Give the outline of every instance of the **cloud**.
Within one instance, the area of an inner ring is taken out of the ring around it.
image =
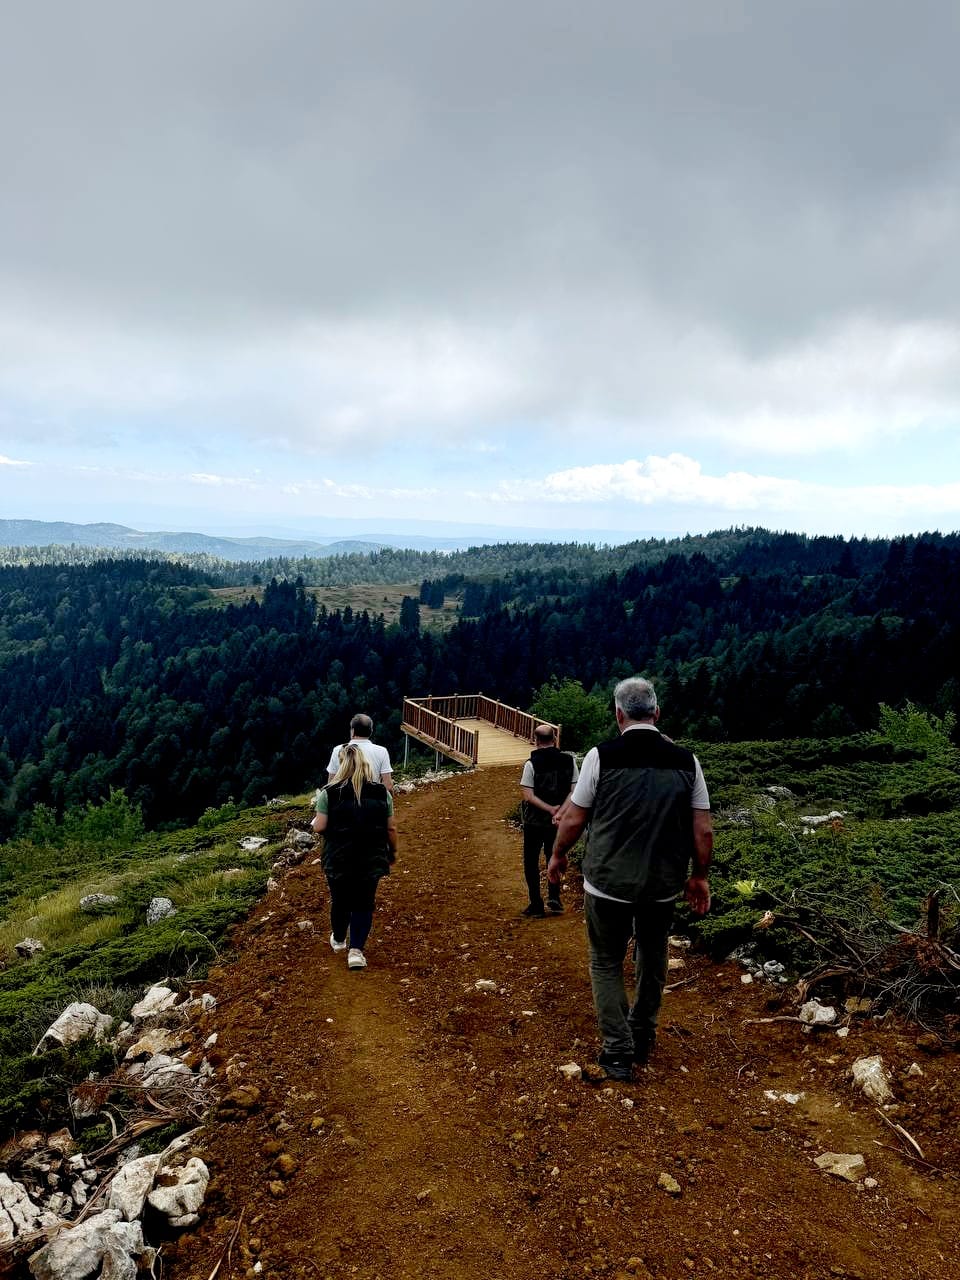
[[[54,41],[44,0],[12,15],[0,47],[0,146],[6,180],[0,210],[0,425],[11,449],[36,442],[128,457],[162,436],[187,474],[220,477],[229,446],[333,461],[343,484],[376,490],[358,470],[401,446],[426,467],[465,458],[472,472],[501,458],[516,471],[526,448],[547,457],[602,446],[606,457],[722,454],[733,474],[776,470],[816,456],[880,449],[960,423],[960,80],[954,67],[960,11],[945,5],[914,11],[877,0],[740,5],[501,0],[322,5],[299,0],[215,0],[148,7],[112,0],[57,9]],[[755,483],[749,501],[771,500]]]
[[[0,455],[0,466],[17,467],[28,467],[32,465],[29,461],[19,460],[12,459],[3,455]]]
[[[184,477],[189,483],[207,487],[222,488],[250,488],[255,487],[255,482],[245,477],[236,477],[207,473],[191,473]]]
[[[616,505],[627,503],[645,507],[707,508],[733,516],[740,515],[780,524],[788,517],[826,513],[834,517],[874,519],[891,513],[906,514],[924,521],[945,517],[960,526],[960,483],[850,486],[810,483],[782,477],[735,472],[718,475],[705,474],[700,464],[688,456],[676,454],[580,467],[550,473],[540,479],[504,483],[486,498],[502,504],[524,503]]]

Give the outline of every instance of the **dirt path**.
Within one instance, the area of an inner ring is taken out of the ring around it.
[[[515,768],[458,776],[398,800],[402,858],[382,890],[365,972],[352,974],[329,947],[325,887],[319,867],[308,863],[291,873],[238,933],[238,955],[206,984],[220,1001],[205,1030],[219,1033],[214,1057],[225,1084],[259,1089],[256,1107],[210,1125],[203,1150],[214,1176],[201,1229],[165,1250],[167,1277],[206,1280],[223,1254],[220,1276],[481,1280],[632,1276],[808,1280],[837,1276],[943,1280],[960,1275],[956,1058],[926,1056],[898,1029],[857,1023],[847,1037],[803,1035],[796,1024],[753,1025],[745,1020],[766,1015],[769,990],[742,987],[737,969],[692,958],[684,976],[694,979],[667,995],[656,1057],[636,1084],[599,1087],[564,1082],[558,1064],[594,1061],[596,1044],[580,911],[573,893],[563,918],[524,921],[519,834],[504,821],[518,794]],[[878,1050],[897,1074],[898,1121],[912,1133],[939,1174],[899,1154],[900,1141],[848,1079],[852,1059]],[[830,1151],[863,1153],[876,1188],[855,1187],[818,1171],[812,1157]],[[765,1099],[768,1089],[806,1093],[796,1106]],[[657,1185],[666,1172],[683,1188],[675,1197]],[[924,1075],[906,1078],[906,1067],[919,1059]],[[478,978],[496,982],[497,992],[477,991]]]

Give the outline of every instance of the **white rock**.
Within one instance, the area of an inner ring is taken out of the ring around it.
[[[490,980],[484,979],[477,979],[474,985],[476,990],[486,992],[496,992],[498,988],[496,983]]]
[[[691,939],[683,936],[671,935],[668,940],[669,946],[678,949],[686,949],[691,947]]]
[[[5,1173],[0,1172],[0,1244],[11,1241],[23,1235],[42,1227],[55,1225],[59,1220],[56,1214],[35,1204],[22,1184],[14,1181]]]
[[[777,977],[785,972],[785,966],[780,962],[775,960],[771,960],[763,963],[763,973],[768,977]]]
[[[139,1057],[152,1056],[163,1053],[171,1053],[182,1047],[187,1042],[186,1038],[182,1033],[175,1030],[164,1028],[153,1028],[145,1032],[128,1049],[125,1055],[125,1060],[133,1060]]]
[[[279,886],[279,882],[272,876],[267,879],[266,888],[267,893],[274,892]]]
[[[749,973],[745,973],[741,975],[740,980],[743,985],[751,985],[753,982],[753,976]]]
[[[74,1203],[70,1195],[65,1192],[55,1192],[46,1199],[45,1204],[46,1210],[59,1218],[66,1218],[71,1214],[74,1208]]]
[[[790,1105],[795,1105],[805,1097],[804,1092],[787,1092],[775,1090],[765,1090],[764,1097],[772,1101],[781,1101]]]
[[[75,1179],[71,1186],[71,1195],[76,1204],[81,1207],[85,1205],[89,1195],[88,1186],[82,1174],[79,1178]]]
[[[201,1008],[204,1013],[209,1013],[213,1011],[217,1008],[217,1001],[215,996],[211,993],[207,992],[203,992],[200,997]]]
[[[621,1098],[621,1106],[627,1109],[632,1109],[635,1105],[633,1100],[629,1098]]]
[[[135,1020],[141,1020],[169,1009],[177,1002],[177,994],[169,988],[161,985],[155,985],[147,989],[144,996],[131,1010],[131,1017]]]
[[[95,913],[113,908],[119,901],[119,897],[115,895],[102,893],[93,893],[79,898],[79,909],[85,913]]]
[[[566,1080],[575,1081],[582,1079],[582,1068],[575,1062],[572,1061],[561,1065],[557,1068]]]
[[[26,937],[14,945],[14,950],[20,957],[28,959],[38,954],[42,953],[45,949],[44,944],[39,940],[34,938]]]
[[[213,1047],[217,1044],[218,1036],[218,1032],[214,1032],[205,1040],[203,1048],[208,1049]]]
[[[161,1158],[159,1154],[140,1157],[129,1162],[120,1168],[110,1184],[108,1203],[109,1208],[118,1210],[124,1220],[129,1221],[139,1219],[143,1211],[147,1196],[152,1187],[155,1175],[160,1165]]]
[[[313,921],[308,919],[303,919],[298,921],[296,926],[299,931],[304,932],[308,932],[314,929]]]
[[[138,1258],[151,1256],[152,1252],[145,1249],[140,1222],[123,1222],[117,1210],[107,1209],[83,1222],[59,1233],[53,1240],[30,1257],[29,1266],[35,1280],[83,1280],[102,1271],[103,1280],[136,1280]]]
[[[161,1184],[154,1187],[148,1197],[149,1204],[171,1220],[198,1213],[202,1204],[209,1180],[209,1173],[203,1161],[195,1157],[190,1159],[180,1168],[174,1170],[165,1165],[157,1177]],[[171,1180],[170,1185],[161,1185],[167,1178]]]
[[[868,1177],[863,1180],[863,1184],[866,1189],[875,1189],[879,1186],[878,1180],[872,1177]]]
[[[912,1062],[906,1072],[908,1077],[916,1077],[923,1076],[924,1072],[917,1062]]]
[[[814,1163],[821,1169],[840,1178],[850,1182],[857,1182],[866,1172],[866,1164],[862,1154],[848,1154],[827,1152],[815,1158]]]
[[[844,811],[834,810],[825,815],[813,815],[801,816],[799,820],[801,824],[808,828],[813,828],[818,827],[832,821],[840,820],[847,815]]]
[[[73,1002],[68,1005],[44,1034],[33,1053],[36,1054],[55,1044],[66,1045],[91,1036],[98,1042],[103,1042],[115,1021],[109,1015],[100,1013],[93,1005],[81,1002]]]
[[[850,1029],[848,1026],[844,1026],[836,1029],[836,1036],[839,1038],[848,1038]]]
[[[669,957],[668,962],[668,971],[676,971],[684,969],[686,966],[684,959],[679,956],[674,957]]]
[[[146,924],[151,925],[157,923],[161,920],[175,916],[177,912],[172,900],[167,897],[153,897],[148,904],[146,915]]]
[[[187,1065],[180,1060],[161,1053],[154,1056],[144,1064],[141,1082],[144,1089],[156,1092],[162,1092],[192,1077],[193,1073]]]
[[[818,1000],[813,999],[806,1002],[799,1011],[799,1021],[811,1026],[828,1025],[833,1023],[838,1016],[835,1007],[822,1005]]]
[[[290,828],[285,836],[284,843],[289,846],[304,848],[312,848],[316,842],[313,834],[296,828]]]
[[[890,1078],[879,1055],[857,1059],[852,1065],[851,1073],[855,1082],[869,1099],[881,1104],[891,1101],[894,1096],[890,1084]]]
[[[253,852],[258,850],[269,842],[266,838],[250,836],[242,839],[238,842],[240,848],[246,851]]]

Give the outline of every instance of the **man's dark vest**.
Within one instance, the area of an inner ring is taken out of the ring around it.
[[[582,873],[594,888],[612,897],[630,901],[662,900],[678,895],[684,887],[694,846],[691,800],[695,777],[695,761],[691,752],[665,739],[659,731],[644,728],[631,730],[598,747],[599,774]]]
[[[388,793],[381,783],[367,782],[363,784],[359,806],[351,783],[346,781],[327,787],[328,821],[324,835],[323,870],[330,877],[336,879],[345,877],[363,879],[382,876],[389,873],[387,832],[388,810]]]
[[[570,793],[573,777],[574,761],[570,753],[552,746],[532,750],[530,760],[534,774],[533,790],[536,797],[551,805],[561,805]],[[553,819],[549,813],[532,805],[524,805],[524,822],[533,825],[551,825]]]

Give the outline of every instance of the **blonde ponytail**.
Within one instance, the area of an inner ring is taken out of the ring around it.
[[[373,777],[371,768],[363,752],[352,741],[341,747],[338,769],[332,781],[332,786],[349,780],[355,794],[357,803],[360,804],[364,782],[373,782]]]

